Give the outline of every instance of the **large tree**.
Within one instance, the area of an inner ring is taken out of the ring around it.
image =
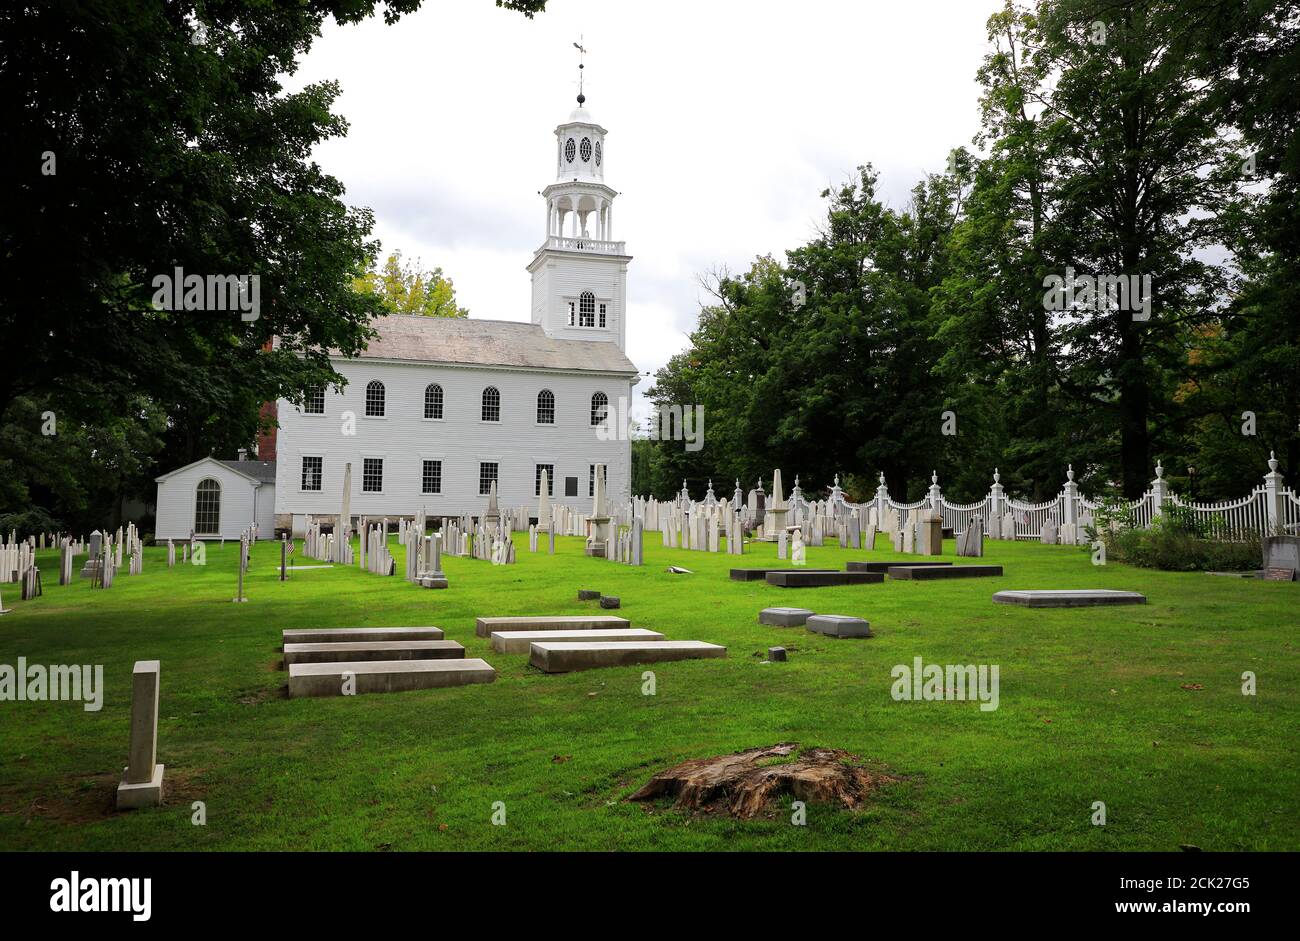
[[[171,459],[196,456],[253,437],[260,403],[280,397],[297,400],[307,388],[341,382],[328,360],[329,349],[355,355],[368,340],[368,321],[383,308],[377,297],[351,290],[378,247],[368,240],[372,214],[343,204],[343,185],[310,160],[315,145],[346,132],[346,121],[331,111],[339,86],[324,81],[287,95],[280,84],[329,19],[348,24],[371,16],[381,4],[368,0],[165,2],[158,0],[67,1],[0,6],[0,124],[6,131],[0,194],[6,210],[0,217],[0,422],[16,421],[19,398],[56,412],[63,428],[101,424],[130,413],[131,403],[144,396],[170,417],[166,452]],[[206,294],[179,305],[159,302],[157,278],[175,278],[178,269],[187,276],[257,279],[258,309],[252,309],[252,280],[235,312]],[[419,0],[388,0],[381,8],[389,23],[420,6]],[[496,0],[531,17],[545,0]],[[24,467],[25,454],[0,455],[14,467]]]

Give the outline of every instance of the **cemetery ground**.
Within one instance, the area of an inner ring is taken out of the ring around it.
[[[88,713],[78,701],[0,703],[0,848],[13,850],[1173,850],[1188,844],[1207,850],[1299,850],[1300,585],[1094,565],[1083,548],[987,540],[984,562],[1005,565],[1005,577],[792,590],[728,580],[729,567],[778,566],[773,545],[747,546],[745,556],[664,549],[647,533],[644,568],[584,557],[577,538],[558,538],[556,556],[520,551],[516,566],[443,556],[450,590],[430,590],[345,567],[296,572],[278,582],[279,545],[258,544],[246,584],[247,604],[232,604],[238,544],[209,545],[206,566],[165,567],[165,547],[146,548],[144,575],[118,578],[109,591],[46,577],[44,597],[24,603],[5,585],[10,614],[0,617],[0,663],[104,664],[103,710]],[[656,772],[676,763],[785,741],[847,750],[896,780],[876,790],[860,811],[810,803],[805,826],[792,825],[788,794],[771,815],[745,821],[626,800]],[[279,643],[284,628],[436,625],[499,671],[494,684],[351,697],[287,699]],[[727,658],[543,675],[521,654],[499,654],[473,632],[475,616],[602,612],[575,597],[581,587],[619,596],[631,626],[727,645]],[[132,663],[142,658],[162,661],[158,759],[167,766],[164,806],[116,813],[113,796],[127,755]],[[900,702],[891,698],[892,666],[925,663],[999,665],[999,708],[985,713],[976,702]],[[1147,606],[1035,610],[991,603],[997,590],[1101,587],[1145,592]],[[876,636],[852,641],[757,624],[758,610],[776,604],[866,617]],[[873,552],[809,547],[808,566],[842,568],[849,559],[895,559],[881,536]],[[786,646],[788,663],[763,663],[768,646]],[[1242,672],[1258,675],[1258,696],[1242,695]],[[205,803],[206,825],[193,825],[193,801]],[[1091,823],[1097,800],[1106,803],[1106,825]],[[644,671],[655,671],[655,695],[643,695]],[[54,552],[38,559],[46,574],[58,571]],[[495,801],[504,803],[505,826],[492,825]],[[695,574],[668,574],[673,563]]]

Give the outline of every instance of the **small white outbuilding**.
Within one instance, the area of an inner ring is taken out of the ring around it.
[[[224,461],[207,457],[156,478],[157,494],[155,540],[188,539],[192,533],[198,539],[236,539],[254,523],[258,524],[258,538],[274,538],[276,463],[250,460]]]

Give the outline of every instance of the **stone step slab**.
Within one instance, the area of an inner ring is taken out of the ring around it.
[[[894,560],[890,561],[850,561],[846,563],[846,571],[863,572],[886,573],[890,567],[900,566],[917,567],[940,566],[949,566],[953,563],[946,561],[927,561]]]
[[[442,640],[444,636],[443,629],[436,627],[370,627],[366,628],[322,629],[287,629],[282,631],[282,643],[318,643],[415,640]]]
[[[758,618],[760,624],[785,627],[804,626],[807,619],[816,612],[808,609],[793,607],[769,607],[760,611]]]
[[[456,641],[444,640],[397,640],[393,641],[367,641],[332,643],[292,643],[284,645],[284,661],[286,666],[301,663],[320,663],[362,661],[397,661],[427,659],[455,659],[464,657],[464,647]]]
[[[493,650],[502,653],[529,653],[532,644],[539,642],[539,635],[544,634],[546,642],[623,643],[658,641],[666,639],[662,633],[644,629],[593,629],[584,630],[539,632],[535,631],[494,631],[491,636]]]
[[[547,673],[569,672],[606,667],[707,658],[722,658],[726,656],[727,647],[698,641],[673,641],[622,643],[599,643],[534,641],[531,646],[530,664]]]
[[[1019,605],[1034,608],[1053,607],[1085,607],[1109,605],[1147,604],[1147,597],[1137,592],[1102,589],[1080,590],[1014,590],[997,592],[992,596],[995,603]]]
[[[930,580],[1003,576],[1003,567],[996,565],[966,565],[932,566],[903,565],[888,568],[888,574],[891,579],[912,580]]]
[[[737,581],[763,581],[768,574],[775,572],[801,571],[806,572],[834,572],[839,571],[834,569],[796,569],[787,566],[786,568],[730,569],[730,579]]]
[[[476,635],[480,637],[488,637],[495,631],[542,631],[608,629],[626,629],[631,627],[628,619],[611,615],[562,615],[552,616],[476,617]]]
[[[808,618],[805,625],[808,631],[822,634],[826,636],[842,638],[869,637],[873,636],[868,622],[857,616],[833,615],[815,615]]]
[[[765,578],[769,585],[786,588],[819,587],[881,583],[884,579],[884,575],[879,573],[826,571],[784,570],[769,573]]]
[[[365,661],[295,664],[289,667],[289,694],[291,698],[334,696],[343,695],[344,673],[353,674],[355,694],[397,692],[494,682],[497,672],[481,658],[460,659],[388,661]]]

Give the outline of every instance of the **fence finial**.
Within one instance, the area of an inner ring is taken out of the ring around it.
[[[993,479],[995,484],[1000,482],[1000,475],[999,471],[997,467],[996,467],[993,475]]]
[[[937,484],[937,470],[932,470],[932,484]]]
[[[1157,461],[1155,471],[1157,479],[1162,479],[1163,475],[1163,468],[1159,458]]]
[[[1275,452],[1271,450],[1270,453],[1270,457],[1268,463],[1271,472],[1276,473],[1278,470],[1279,463],[1275,456]]]
[[[1069,464],[1067,471],[1067,479],[1071,482],[1073,482],[1075,478],[1075,474],[1072,468],[1072,464]]]

